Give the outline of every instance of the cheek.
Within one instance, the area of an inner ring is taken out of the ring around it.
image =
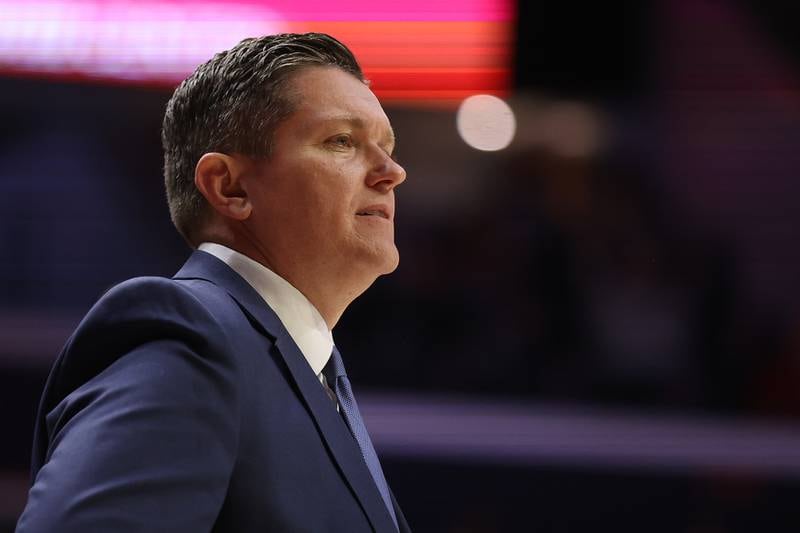
[[[354,223],[353,218],[360,202],[357,176],[359,172],[352,164],[320,157],[308,157],[301,164],[287,165],[281,168],[280,177],[273,205],[282,214],[282,218],[288,219],[302,231],[310,231],[315,234],[348,231]]]
[[[314,210],[332,223],[337,220],[350,222],[358,207],[358,190],[352,177],[354,173],[345,165],[329,164],[318,169],[311,175],[306,192],[308,203]]]

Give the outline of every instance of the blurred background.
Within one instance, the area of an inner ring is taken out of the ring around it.
[[[797,3],[738,0],[671,0],[580,3],[506,0],[306,1],[2,0],[0,4],[0,264],[0,531],[11,531],[25,503],[34,415],[49,368],[72,329],[105,289],[131,276],[174,274],[190,252],[170,225],[162,187],[159,125],[171,91],[196,65],[247,36],[288,31],[327,31],[352,47],[394,124],[408,180],[398,191],[397,236],[402,265],[353,304],[335,330],[388,477],[415,532],[582,531],[719,533],[800,531],[800,512],[795,508],[800,481],[800,294],[799,211],[800,57]]]

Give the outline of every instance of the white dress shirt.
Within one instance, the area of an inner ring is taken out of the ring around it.
[[[309,300],[297,289],[284,279],[261,264],[246,256],[225,246],[216,243],[204,242],[197,248],[218,258],[240,275],[256,290],[266,303],[276,314],[306,359],[313,371],[325,386],[325,381],[322,371],[330,358],[334,344],[332,333],[319,312]]]

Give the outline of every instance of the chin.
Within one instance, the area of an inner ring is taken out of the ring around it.
[[[389,274],[395,271],[399,264],[399,254],[395,247],[394,252],[391,256],[386,258],[386,263],[384,271],[380,274]]]
[[[374,272],[376,278],[381,275],[389,274],[398,268],[399,261],[399,253],[393,242],[392,244],[377,246],[365,251],[367,256],[365,263],[369,265],[369,269]]]

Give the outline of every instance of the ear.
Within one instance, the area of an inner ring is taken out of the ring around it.
[[[203,155],[196,165],[194,182],[198,189],[215,211],[227,218],[238,220],[245,220],[251,215],[252,207],[245,189],[242,185],[242,176],[246,169],[246,163],[242,158],[221,153],[211,152]]]

